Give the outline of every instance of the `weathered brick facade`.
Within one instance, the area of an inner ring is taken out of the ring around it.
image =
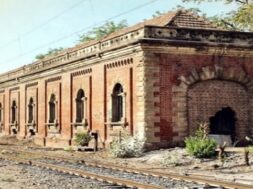
[[[111,35],[99,41],[95,41],[68,49],[57,55],[36,62],[5,74],[0,75],[0,110],[1,134],[6,135],[16,134],[19,139],[33,135],[36,143],[49,146],[64,146],[73,145],[74,133],[89,129],[99,134],[99,146],[107,144],[124,129],[133,134],[138,134],[146,137],[146,143],[149,148],[166,147],[181,144],[185,137],[194,132],[197,121],[205,121],[209,122],[211,117],[224,108],[230,107],[235,112],[235,132],[237,139],[253,133],[253,95],[253,33],[233,32],[218,30],[206,21],[187,12],[178,11],[174,13],[169,13],[122,30]]]

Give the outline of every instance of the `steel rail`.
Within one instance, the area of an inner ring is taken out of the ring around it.
[[[95,162],[84,160],[83,158],[69,157],[63,157],[52,155],[47,154],[40,152],[31,152],[24,150],[9,148],[7,149],[23,153],[27,153],[31,155],[37,155],[41,156],[45,158],[57,160],[73,162],[74,161],[83,163],[88,166],[91,166],[105,168],[133,173],[147,175],[159,177],[168,178],[179,180],[185,180],[183,181],[193,182],[214,186],[236,189],[253,189],[253,185],[249,185],[240,183],[230,182],[216,179],[206,178],[203,176],[197,176],[193,174],[183,174],[168,172],[163,172],[151,170],[149,170],[141,168],[137,168],[121,166],[108,163]],[[4,148],[0,147],[0,149],[6,149],[8,148]]]
[[[141,189],[164,189],[164,187],[162,187],[150,184],[141,183],[137,182],[127,179],[116,178],[109,176],[100,175],[93,173],[77,169],[64,167],[63,166],[55,165],[47,163],[43,163],[35,161],[30,161],[32,160],[28,159],[13,157],[2,156],[2,158],[6,159],[10,161],[14,161],[20,163],[32,166],[34,166],[50,170],[53,170],[59,172],[65,173],[82,177],[89,179],[97,180],[102,182],[106,182],[124,187],[126,186],[129,187]]]

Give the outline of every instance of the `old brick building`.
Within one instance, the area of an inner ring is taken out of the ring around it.
[[[22,67],[4,74],[0,75],[0,116],[1,134],[6,135],[15,135],[19,138],[33,136],[36,143],[49,146],[65,146],[73,144],[73,138],[76,131],[89,129],[99,134],[99,144],[107,143],[123,129],[127,130],[132,134],[138,134],[146,136],[148,147],[162,147],[175,145],[183,141],[184,137],[193,133],[199,120],[210,122],[210,132],[216,134],[228,134],[236,138],[242,138],[253,133],[253,127],[253,33],[237,32],[219,30],[207,21],[188,12],[181,11],[167,13],[161,16],[127,28],[106,37],[99,41],[93,41],[70,48],[58,54]]]

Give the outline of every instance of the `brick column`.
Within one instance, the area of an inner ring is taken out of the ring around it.
[[[45,81],[43,80],[39,80],[38,85],[38,104],[37,111],[38,109],[37,116],[38,117],[37,124],[37,128],[38,132],[35,137],[35,143],[39,144],[40,145],[45,145],[45,140],[46,132],[45,128],[46,118],[46,101],[45,103],[46,98],[45,93],[46,95],[45,86]]]
[[[136,128],[135,132],[142,137],[146,137],[146,144],[147,148],[154,148],[156,143],[160,143],[160,127],[156,127],[155,125],[159,125],[160,121],[160,117],[155,115],[160,111],[159,103],[160,105],[160,97],[153,95],[161,90],[158,84],[160,80],[159,77],[159,65],[157,65],[157,61],[155,55],[148,53],[140,53],[138,57],[139,58],[139,62],[136,68],[136,87],[137,105],[136,109],[137,113],[136,118]]]
[[[10,119],[10,101],[9,103],[10,99],[9,91],[8,87],[6,90],[5,88],[5,92],[4,107],[4,129],[5,135],[10,135],[9,123]]]
[[[63,75],[62,73],[62,77],[61,96],[61,102],[58,102],[61,104],[59,104],[61,108],[61,129],[61,138],[64,140],[64,144],[66,141],[66,144],[70,142],[71,138],[71,117],[70,113],[71,105],[71,92],[70,88],[71,84],[71,77],[69,73],[64,73]]]
[[[26,124],[25,120],[26,110],[27,112],[26,100],[25,85],[23,84],[20,85],[20,89],[19,106],[19,116],[17,117],[19,120],[19,130],[18,137],[20,138],[24,138],[25,136]]]

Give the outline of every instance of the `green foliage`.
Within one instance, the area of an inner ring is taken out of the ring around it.
[[[248,148],[247,146],[245,150],[252,154],[253,154],[253,146],[248,146]]]
[[[253,1],[251,0],[181,0],[184,2],[193,2],[197,3],[208,2],[214,2],[223,1],[225,3],[229,3],[227,4],[232,3],[247,4],[248,4]]]
[[[207,134],[208,124],[204,122],[200,123],[199,122],[199,126],[195,134],[195,136],[188,137],[185,139],[186,149],[190,155],[192,155],[198,158],[209,158],[215,155],[215,150],[217,145],[215,141],[216,140],[210,139],[207,136]]]
[[[253,2],[249,3],[251,4],[245,4],[239,7],[238,11],[234,12],[231,13],[232,20],[237,28],[242,29],[248,31],[253,31]]]
[[[79,145],[84,146],[88,144],[92,138],[88,132],[80,132],[75,134],[75,140],[74,138],[75,143]]]
[[[49,49],[47,53],[43,54],[38,54],[35,58],[38,60],[44,59],[46,57],[52,55],[56,55],[61,51],[64,49],[62,47],[58,47],[60,48]]]
[[[188,153],[198,158],[209,158],[215,155],[216,143],[213,139],[206,138],[204,139],[196,137],[187,137],[185,141],[187,152],[188,150]]]
[[[227,4],[234,3],[236,3],[238,6],[237,10],[229,12],[228,14],[224,15],[218,15],[211,17],[207,18],[210,20],[218,26],[224,29],[231,30],[232,30],[253,31],[253,0],[181,0],[184,2],[193,2],[197,3],[208,2],[223,2]]]
[[[140,137],[136,136],[132,136],[125,132],[123,132],[119,138],[114,138],[111,144],[110,143],[109,153],[114,157],[125,158],[134,157],[138,157],[142,155],[144,149],[145,139],[141,139]]]
[[[83,43],[86,42],[93,40],[98,40],[110,34],[123,28],[127,27],[127,23],[126,20],[123,20],[118,23],[117,24],[112,21],[108,22],[110,21],[107,22],[103,25],[102,26],[93,28],[92,30],[87,33],[80,36],[79,38],[79,42]]]

